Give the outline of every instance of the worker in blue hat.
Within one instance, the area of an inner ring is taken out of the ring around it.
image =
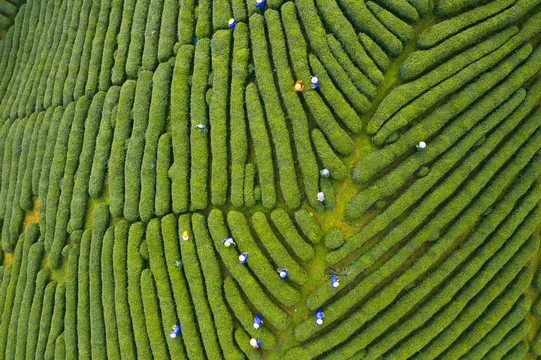
[[[255,349],[259,348],[260,340],[259,338],[255,339],[257,338],[251,338],[250,343],[251,346]]]
[[[234,18],[231,18],[228,23],[229,29],[233,30],[235,28],[236,22]]]
[[[337,288],[339,286],[339,282],[340,280],[337,276],[333,274],[332,276],[331,274],[331,284],[333,289]]]
[[[330,175],[330,171],[327,169],[325,168],[320,171],[320,176],[323,178],[328,178]]]
[[[315,89],[319,87],[319,81],[317,77],[315,76],[311,76],[311,83],[313,88]]]
[[[280,269],[281,268],[277,269],[277,273],[278,272],[280,277],[283,278],[285,278],[287,276],[288,272],[286,268],[282,268]]]
[[[208,128],[207,125],[203,124],[198,124],[195,126],[199,131],[207,133],[208,132]]]
[[[322,309],[320,306],[318,310],[316,313],[316,323],[315,321],[316,326],[324,324],[323,323],[323,319],[325,315],[322,311]]]
[[[256,6],[258,8],[262,11],[264,10],[265,4],[264,0],[257,0],[254,2],[254,6]]]
[[[247,254],[246,252],[239,254],[239,259],[240,263],[244,264],[245,263],[246,263],[247,258]]]
[[[235,247],[236,245],[236,244],[231,237],[230,237],[223,239],[222,242],[226,247]]]
[[[255,329],[259,329],[261,325],[263,322],[261,318],[256,314],[254,316],[254,321],[253,326]]]
[[[172,338],[176,338],[180,331],[180,323],[175,324],[177,325],[173,325],[172,330],[170,332],[170,337]]]

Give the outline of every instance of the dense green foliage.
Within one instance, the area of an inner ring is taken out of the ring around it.
[[[539,261],[541,173],[540,0],[265,0],[261,7],[253,0],[80,0],[46,1],[0,0],[0,359],[267,359],[271,360],[402,359],[519,359],[541,353],[541,268]]]

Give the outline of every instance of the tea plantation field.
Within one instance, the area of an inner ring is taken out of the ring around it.
[[[541,350],[541,257],[539,253],[541,222],[541,0],[263,0],[88,0],[0,0],[0,359],[126,359],[421,360],[536,359]]]

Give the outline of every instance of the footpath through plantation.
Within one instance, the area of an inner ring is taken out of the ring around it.
[[[535,359],[541,352],[541,272],[539,251],[541,204],[541,0],[0,0],[0,359],[137,359],[424,360]]]

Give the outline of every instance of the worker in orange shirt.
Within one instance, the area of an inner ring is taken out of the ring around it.
[[[304,89],[304,85],[301,83],[303,83],[302,80],[299,80],[295,83],[294,87],[294,91],[298,93],[302,92]]]

